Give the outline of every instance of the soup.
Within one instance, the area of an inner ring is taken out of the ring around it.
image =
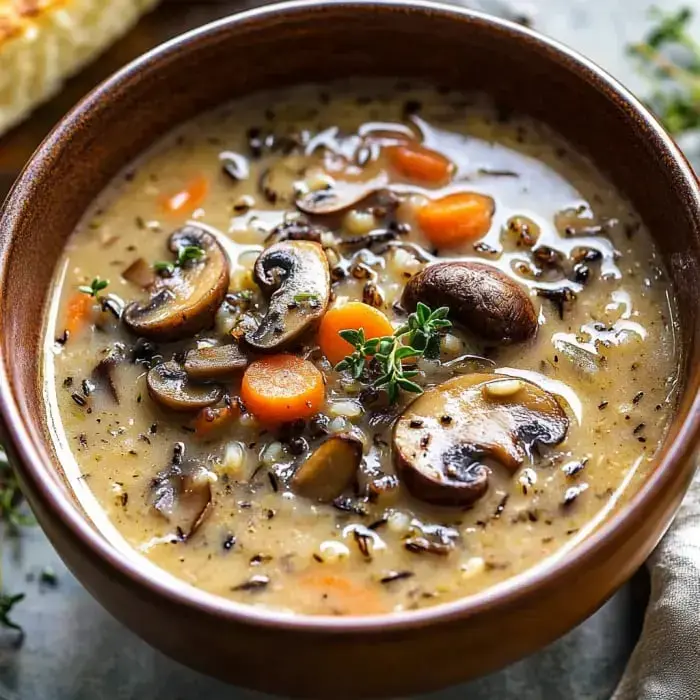
[[[542,125],[502,111],[480,98],[418,86],[361,83],[341,87],[310,87],[254,96],[182,125],[111,183],[68,241],[46,322],[45,394],[53,440],[69,481],[87,512],[111,541],[198,588],[251,605],[302,614],[370,614],[421,608],[475,593],[575,547],[645,480],[673,410],[676,362],[672,292],[648,232],[631,207],[587,161]]]

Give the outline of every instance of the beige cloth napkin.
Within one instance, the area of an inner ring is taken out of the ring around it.
[[[670,529],[647,562],[651,577],[651,593],[641,636],[612,700],[700,700],[700,472],[696,477],[679,513]]]

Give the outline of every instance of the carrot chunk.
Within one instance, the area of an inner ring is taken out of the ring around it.
[[[241,387],[241,397],[247,409],[261,421],[267,423],[281,423],[311,416],[320,410],[325,400],[325,387],[322,374],[313,363],[290,354],[279,354],[263,358],[250,364],[244,374]]]
[[[161,203],[166,212],[174,214],[182,214],[191,212],[201,206],[207,195],[209,190],[209,183],[206,177],[202,176],[198,176],[187,183],[186,187],[180,191],[162,197]]]
[[[387,611],[387,606],[383,602],[379,592],[368,584],[363,585],[341,575],[324,572],[317,572],[311,571],[299,577],[299,583],[303,591],[307,592],[323,601],[323,607],[327,607],[337,613],[349,615],[362,615],[379,614]]]
[[[445,184],[449,181],[454,170],[454,166],[451,161],[441,154],[417,144],[408,144],[386,147],[385,152],[393,169],[405,178],[417,182],[435,186]]]
[[[93,298],[89,295],[82,292],[76,292],[68,301],[66,309],[66,316],[65,329],[68,333],[69,338],[76,336],[87,326],[94,302]]]
[[[494,203],[492,198],[476,193],[464,192],[449,195],[429,202],[419,209],[417,213],[417,221],[423,232],[436,247],[451,247],[477,240],[485,235],[489,231],[494,210]]]
[[[349,329],[358,330],[362,328],[367,339],[394,335],[394,329],[386,316],[379,310],[367,304],[360,302],[350,302],[344,305],[331,308],[324,316],[319,327],[318,338],[321,350],[331,363],[336,364],[354,351],[353,347],[339,335],[340,331]]]

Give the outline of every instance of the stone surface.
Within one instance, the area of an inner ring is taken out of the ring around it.
[[[27,599],[17,608],[16,619],[27,629],[23,647],[13,648],[14,634],[0,634],[0,700],[125,700],[146,698],[153,700],[252,700],[264,696],[223,685],[182,667],[147,646],[104,612],[67,571],[41,532],[35,528],[26,531],[20,542],[5,538],[3,550],[5,590],[27,592]],[[426,696],[426,700],[448,700],[467,697],[471,700],[605,700],[614,688],[639,632],[643,596],[635,585],[628,585],[587,621],[550,647],[504,670],[468,684]],[[638,39],[645,30],[650,2],[644,0],[476,0],[466,4],[507,16],[531,15],[536,28],[584,52],[635,90],[644,87],[624,51],[627,42]],[[227,13],[236,3],[183,2],[163,8],[145,21],[149,32],[133,35],[86,77],[70,84],[64,96],[41,110],[31,122],[0,143],[0,196],[47,127],[86,89],[85,80],[97,81],[105,70],[114,70],[124,56],[142,51],[165,36]],[[59,580],[55,587],[38,582],[40,573],[45,566],[53,567]],[[154,30],[161,21],[168,27],[160,35]]]

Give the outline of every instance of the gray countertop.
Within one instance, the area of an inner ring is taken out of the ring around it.
[[[3,579],[7,592],[25,591],[28,597],[17,607],[15,618],[27,630],[23,645],[16,649],[14,633],[0,632],[0,698],[8,700],[123,700],[146,698],[150,700],[245,700],[264,696],[219,683],[178,665],[142,642],[103,611],[69,573],[38,528],[28,528],[19,539],[3,538]],[[603,700],[611,695],[639,632],[643,611],[645,578],[640,575],[583,624],[546,649],[502,671],[464,685],[427,696],[435,700],[469,697],[474,700],[556,700]],[[536,28],[587,54],[633,89],[641,89],[643,85],[625,54],[624,46],[644,34],[650,4],[647,0],[476,0],[465,4],[505,15],[531,14]],[[181,4],[166,12],[182,14],[179,28],[194,25],[225,13],[224,4],[206,3],[190,9]],[[40,571],[49,565],[57,574],[56,586],[40,583]],[[675,6],[674,0],[664,0],[663,5]],[[700,0],[684,3],[700,6]]]

